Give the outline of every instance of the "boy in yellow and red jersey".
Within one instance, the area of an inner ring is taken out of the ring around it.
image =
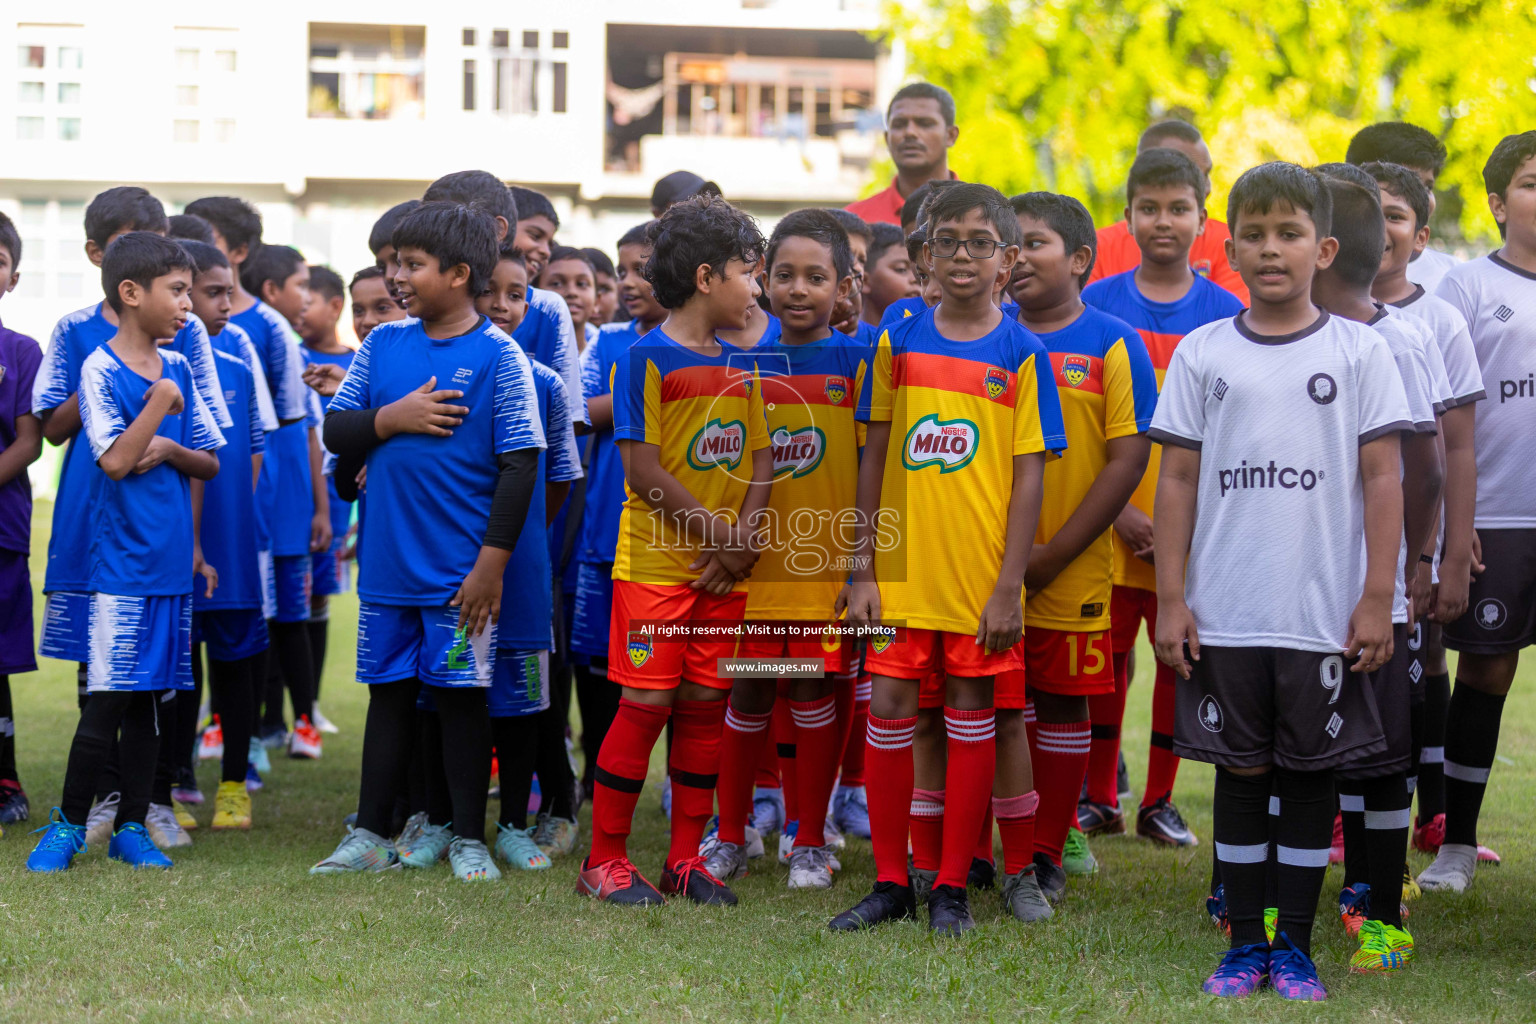
[[[1204,231],[1208,178],[1188,156],[1172,148],[1145,149],[1133,164],[1127,179],[1126,223],[1141,252],[1139,267],[1093,281],[1083,292],[1082,301],[1133,326],[1146,344],[1160,386],[1177,343],[1194,328],[1239,314],[1244,304],[1232,292],[1191,269],[1191,248]],[[1087,835],[1124,832],[1117,782],[1121,729],[1129,682],[1134,673],[1133,652],[1143,619],[1150,635],[1156,629],[1156,581],[1152,558],[1152,508],[1162,448],[1154,446],[1141,482],[1115,523],[1111,642],[1115,690],[1089,698],[1092,738],[1085,792],[1078,806],[1077,827]],[[1151,735],[1146,783],[1137,817],[1137,834],[1167,846],[1189,846],[1198,842],[1171,800],[1179,760],[1173,753],[1175,672],[1158,662],[1153,686]]]
[[[766,249],[767,290],[776,315],[754,349],[774,461],[774,484],[769,504],[771,536],[754,570],[747,601],[746,622],[774,632],[746,636],[736,652],[740,658],[813,658],[823,661],[824,675],[788,680],[796,770],[783,780],[797,787],[798,824],[790,860],[789,888],[828,888],[832,883],[832,855],[824,834],[826,812],[845,737],[838,725],[833,690],[834,676],[850,669],[851,644],[827,627],[840,615],[850,544],[839,536],[837,524],[854,506],[862,425],[855,422],[855,408],[870,356],[869,349],[830,325],[835,304],[855,287],[849,236],[832,213],[810,209],[789,213],[777,226]],[[770,734],[777,685],[773,678],[734,679],[724,730],[719,787],[720,825],[705,862],[712,875],[726,881],[746,874],[748,853],[744,826],[753,802],[753,776]]]
[[[871,894],[830,923],[834,931],[849,931],[914,916],[914,898],[905,858],[909,810],[919,799],[944,805],[940,865],[927,902],[932,931],[955,936],[974,927],[964,889],[978,833],[988,808],[995,760],[992,677],[1020,665],[1015,647],[1023,633],[1022,587],[1039,508],[1046,454],[1067,447],[1048,357],[1032,334],[993,305],[994,290],[1012,269],[1019,247],[1018,223],[1004,196],[985,185],[957,184],[943,191],[931,205],[925,253],[942,290],[941,302],[883,330],[859,410],[869,424],[858,489],[855,572],[848,607],[850,624],[898,626],[893,642],[871,641],[867,661],[873,684],[868,722],[867,787],[878,878]],[[912,746],[921,681],[936,672],[945,674],[946,790],[915,792]]]
[[[1009,881],[1003,893],[1016,918],[1039,920],[1041,908],[1014,879],[1031,871],[1049,901],[1060,902],[1067,873],[1090,873],[1097,868],[1080,834],[1069,837],[1089,755],[1089,696],[1114,691],[1109,639],[1113,555],[1110,529],[1143,475],[1151,442],[1145,437],[1156,403],[1156,380],[1144,341],[1129,325],[1083,303],[1081,293],[1096,253],[1092,217],[1076,198],[1035,191],[1012,198],[1024,242],[1012,289],[1020,304],[1019,321],[1035,333],[1049,354],[1072,450],[1046,469],[1045,495],[1026,574],[1024,671],[1000,674],[995,688],[999,738],[999,765],[994,793]],[[1013,802],[1031,794],[1031,768],[1038,815],[1032,851],[1023,849],[1029,825],[1012,826],[1031,809]]]
[[[701,196],[676,204],[646,230],[651,253],[644,272],[668,318],[616,360],[612,387],[614,432],[625,470],[626,495],[615,558],[608,678],[623,687],[619,709],[599,751],[595,783],[592,849],[579,874],[577,891],[622,905],[656,905],[663,897],[628,861],[626,843],[654,744],[671,718],[674,729],[668,769],[673,785],[670,846],[660,890],[706,904],[735,904],[735,894],[705,869],[697,847],[713,807],[726,694],[717,675],[717,662],[736,648],[735,632],[707,633],[713,619],[727,627],[740,626],[746,600],[744,581],[760,550],[749,532],[767,503],[773,468],[760,389],[750,356],[715,337],[719,329],[744,329],[760,294],[754,276],[764,242],[753,220],[716,196]]]

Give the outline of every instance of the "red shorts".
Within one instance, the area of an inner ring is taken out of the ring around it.
[[[618,684],[639,689],[673,690],[684,680],[717,689],[730,689],[731,682],[718,679],[717,660],[735,655],[737,639],[706,640],[657,638],[631,629],[633,623],[708,620],[742,621],[747,594],[743,591],[720,596],[682,584],[653,584],[614,580],[611,618],[608,678]]]
[[[1024,670],[999,675],[994,684],[994,705],[999,708],[1023,709],[1026,701],[1026,678],[1028,689],[1066,696],[1092,696],[1114,692],[1115,686],[1108,633],[1104,632],[1084,633],[1028,627],[1022,642]]]
[[[920,681],[919,690],[919,710],[939,709],[945,706],[947,694],[946,679],[944,672],[934,672],[927,675]],[[999,673],[998,678],[1007,673]]]
[[[829,636],[818,635],[795,638],[784,636],[756,637],[749,635],[744,637],[736,653],[736,657],[757,658],[823,658],[826,673],[839,674],[849,672],[853,663],[851,639],[834,633]],[[754,624],[776,627],[796,626],[808,632],[820,628],[825,628],[826,624],[810,622],[792,622],[779,620]]]
[[[1017,648],[992,653],[977,643],[973,635],[926,629],[898,628],[895,639],[871,638],[866,647],[865,667],[871,674],[919,681],[934,673],[939,675],[941,683],[944,676],[973,677],[992,676],[1021,666]]]
[[[1157,597],[1154,591],[1128,586],[1115,585],[1112,590],[1111,611],[1111,650],[1117,654],[1132,650],[1135,646],[1140,630],[1141,621],[1146,621],[1149,634],[1155,634],[1157,615]]]

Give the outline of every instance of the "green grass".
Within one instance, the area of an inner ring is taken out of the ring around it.
[[[1529,810],[1536,798],[1536,709],[1529,666],[1505,714],[1503,739],[1481,833],[1505,858],[1464,896],[1428,896],[1414,905],[1410,925],[1420,944],[1415,965],[1395,978],[1349,976],[1344,969],[1351,947],[1329,906],[1339,881],[1333,872],[1324,893],[1314,951],[1333,998],[1318,1007],[1290,1007],[1268,992],[1241,1005],[1210,1000],[1198,988],[1225,944],[1202,914],[1210,847],[1173,854],[1124,837],[1096,841],[1100,876],[1071,885],[1068,902],[1051,923],[1026,929],[1005,918],[993,893],[974,900],[979,928],[961,942],[934,942],[922,926],[900,926],[865,935],[833,937],[824,923],[864,893],[873,873],[868,844],[851,841],[836,886],[824,894],[788,893],[782,868],[763,866],[738,885],[741,907],[722,911],[677,904],[643,913],[596,905],[572,892],[575,860],[485,886],[457,884],[446,870],[311,879],[305,869],[335,846],[354,801],[366,693],[350,680],[356,604],[347,596],[336,601],[323,706],[343,728],[318,763],[279,763],[255,801],[256,828],[246,835],[199,832],[172,872],[134,874],[92,849],[63,877],[29,877],[22,864],[34,840],[16,826],[0,842],[0,1021],[122,1020],[467,1021],[546,1020],[600,1021],[1131,1020],[1483,1021],[1536,1019],[1536,849]],[[34,803],[34,828],[57,798],[76,712],[72,666],[46,661],[38,674],[14,678],[21,773]],[[1139,789],[1147,741],[1150,656],[1144,649],[1125,730],[1132,777]],[[638,809],[634,859],[653,877],[665,849],[665,827],[652,786]],[[1209,841],[1211,773],[1205,765],[1185,765],[1176,798],[1199,834]],[[49,505],[38,505],[34,579],[41,580]],[[218,777],[211,761],[199,773],[209,800]]]

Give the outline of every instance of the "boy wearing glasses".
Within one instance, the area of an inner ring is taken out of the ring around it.
[[[993,676],[1021,665],[1015,646],[1023,634],[1022,586],[1040,508],[1046,453],[1065,450],[1066,440],[1048,357],[1036,337],[993,305],[993,287],[1010,273],[1019,251],[1019,225],[1005,197],[989,186],[957,183],[933,202],[925,256],[942,291],[939,303],[883,330],[857,416],[870,424],[857,487],[856,558],[847,614],[852,625],[890,624],[897,635],[871,639],[866,666],[873,676],[867,735],[866,780],[877,877],[872,893],[830,923],[833,931],[851,931],[915,916],[915,901],[906,859],[909,811],[943,819],[939,867],[927,900],[930,928],[939,935],[959,935],[973,927],[965,887],[976,841],[989,806],[996,753],[992,704]],[[943,682],[947,761],[942,789],[915,788],[912,746],[922,686],[930,677]]]

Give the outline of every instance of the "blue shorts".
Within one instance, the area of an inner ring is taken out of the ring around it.
[[[456,629],[460,609],[449,607],[425,607],[399,606],[362,602],[358,612],[357,681],[367,684],[392,682],[415,677],[430,686],[453,687],[490,687],[496,650],[496,627],[493,621],[479,637],[469,637]]]
[[[57,591],[47,595],[43,630],[38,652],[47,657],[82,663],[90,661],[89,626],[91,595],[86,593]]]
[[[28,566],[28,556],[24,553],[0,549],[0,675],[37,671],[33,646],[32,588]]]
[[[520,717],[536,714],[550,707],[549,667],[549,652],[540,650],[513,650],[498,653],[495,662],[491,686],[487,696],[490,718]]]
[[[232,662],[256,655],[268,648],[269,638],[265,620],[260,609],[226,609],[214,608],[194,612],[192,642],[205,644],[209,659],[224,662]]]
[[[311,555],[312,597],[333,595],[346,592],[350,589],[349,562],[339,556],[345,542],[339,539],[334,542],[329,550]]]
[[[613,588],[612,563],[584,562],[579,565],[575,602],[568,626],[570,652],[574,655],[581,655],[606,662],[609,649],[609,636]]]
[[[263,596],[263,613],[266,618],[284,623],[308,621],[310,612],[311,555],[285,556],[273,556],[266,551],[257,555],[262,574]]]
[[[87,692],[153,691],[192,688],[191,648],[192,594],[153,597],[120,596],[97,593],[89,596],[89,648]]]

